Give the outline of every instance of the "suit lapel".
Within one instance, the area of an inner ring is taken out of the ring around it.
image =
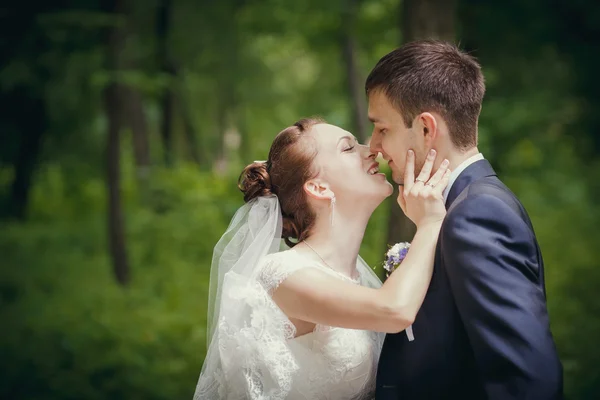
[[[468,187],[472,183],[482,178],[492,176],[497,176],[491,165],[486,159],[480,160],[472,164],[461,173],[452,186],[448,194],[446,202],[446,209],[449,209],[451,205],[464,189]]]

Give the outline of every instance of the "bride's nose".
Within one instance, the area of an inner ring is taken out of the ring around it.
[[[365,157],[367,159],[375,159],[377,155],[377,154],[372,152],[369,146],[360,144],[360,150],[364,158]]]

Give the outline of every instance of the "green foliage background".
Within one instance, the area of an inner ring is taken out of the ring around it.
[[[122,191],[128,255],[132,270],[132,282],[126,289],[115,284],[107,244],[105,163],[106,121],[100,95],[110,77],[105,68],[100,30],[114,23],[93,1],[50,2],[36,11],[16,4],[7,14],[20,16],[7,28],[25,44],[6,56],[0,72],[0,92],[12,93],[13,89],[42,100],[46,107],[45,134],[30,190],[25,219],[3,218],[0,223],[0,319],[4,328],[0,340],[0,398],[17,399],[191,399],[204,356],[207,288],[212,249],[243,199],[235,187],[240,168],[255,159],[265,159],[274,134],[301,117],[316,114],[351,130],[351,115],[338,36],[345,2],[224,1],[214,5],[182,0],[173,2],[173,21],[168,38],[172,54],[181,66],[178,82],[161,72],[151,57],[157,46],[151,22],[157,1],[146,2],[134,2],[130,23],[136,32],[127,43],[127,52],[139,63],[118,78],[142,93],[149,128],[152,165],[148,183],[139,184],[129,131],[122,136]],[[600,282],[598,255],[600,212],[600,147],[598,137],[598,92],[593,67],[600,59],[596,37],[600,23],[600,8],[582,1],[555,1],[548,4],[540,0],[527,2],[458,1],[457,21],[459,42],[482,61],[488,88],[480,122],[480,149],[529,210],[546,260],[548,302],[553,330],[565,370],[565,389],[569,399],[596,399],[600,393],[600,301],[597,286]],[[401,39],[397,0],[365,0],[360,2],[355,30],[359,66],[363,79],[379,58],[397,46]],[[161,90],[176,84],[186,89],[203,163],[191,162],[180,119],[174,121],[174,163],[165,167],[159,134]],[[0,146],[0,205],[7,201],[15,175],[14,160],[18,140],[29,133],[3,125]],[[375,211],[360,252],[370,265],[379,266],[385,245],[390,199]],[[242,130],[242,147],[226,148],[224,164],[215,157],[222,134],[216,116],[229,95],[236,99],[231,108],[233,124]]]

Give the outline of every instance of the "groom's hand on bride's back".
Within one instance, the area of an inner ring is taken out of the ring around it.
[[[419,226],[429,223],[441,223],[446,214],[446,211],[443,198],[443,192],[449,182],[450,175],[449,164],[448,160],[444,160],[436,172],[432,175],[433,166],[436,158],[436,151],[431,149],[421,170],[417,178],[415,180],[415,156],[414,151],[409,150],[407,154],[404,181],[404,185],[400,187],[398,198],[398,202],[403,211],[412,222]]]

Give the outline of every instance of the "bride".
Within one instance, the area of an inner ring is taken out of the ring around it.
[[[448,182],[447,161],[431,176],[435,153],[431,152],[418,178],[414,180],[414,154],[409,151],[403,190],[398,198],[399,205],[418,228],[405,260],[383,285],[358,254],[368,220],[378,205],[393,192],[368,147],[359,144],[348,132],[317,119],[304,119],[280,132],[274,140],[267,161],[252,163],[242,171],[239,185],[246,203],[235,215],[229,227],[215,248],[211,273],[208,322],[208,350],[193,399],[373,399],[376,369],[384,334],[401,332],[411,325],[426,293],[432,273],[435,246],[445,211],[442,193]]]

